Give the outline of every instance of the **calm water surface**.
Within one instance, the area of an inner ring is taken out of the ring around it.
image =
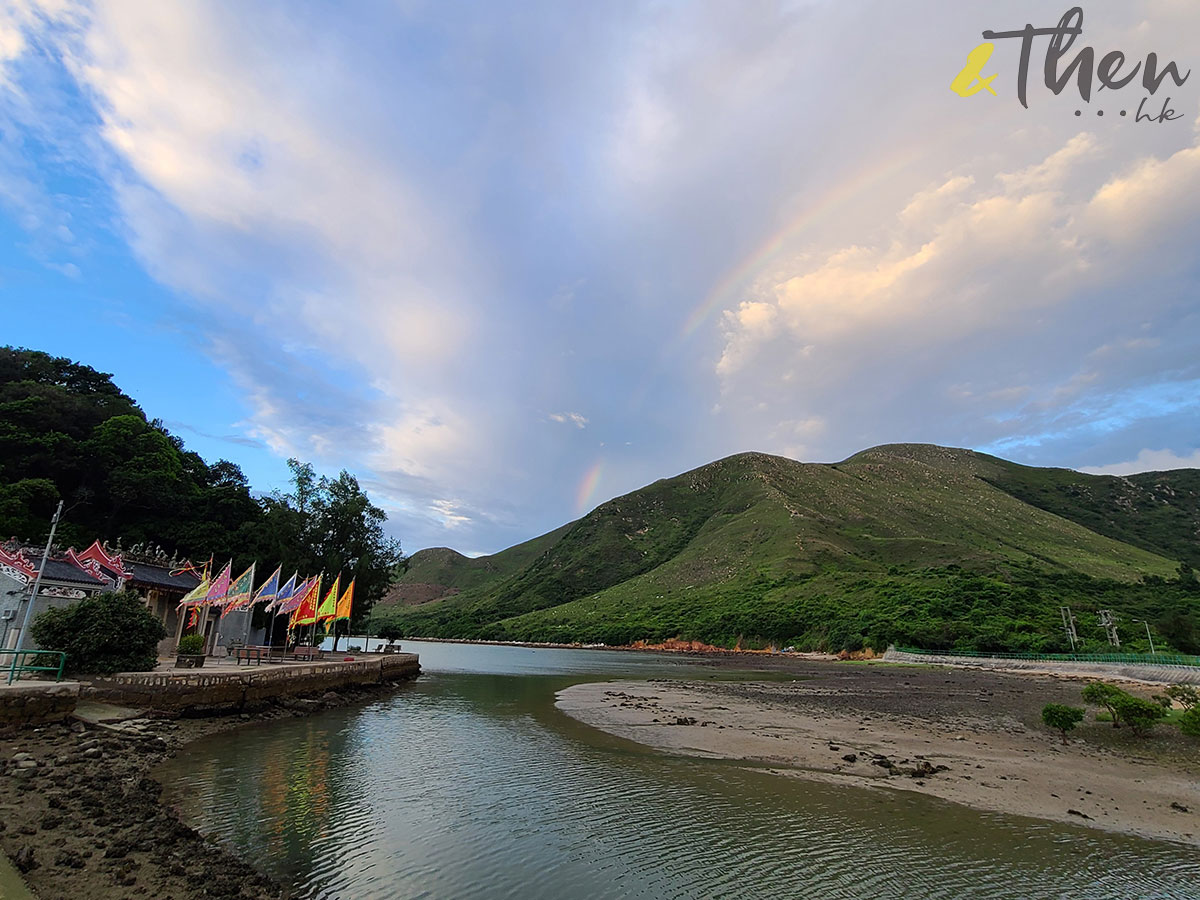
[[[228,843],[309,898],[702,898],[1087,898],[1200,898],[1200,855],[1194,849],[993,814],[981,814],[914,795],[812,784],[727,763],[660,755],[574,722],[553,707],[554,692],[572,683],[621,677],[712,677],[712,670],[674,658],[609,651],[551,650],[407,642],[421,657],[424,675],[386,701],[248,728],[198,741],[159,773],[188,822]]]

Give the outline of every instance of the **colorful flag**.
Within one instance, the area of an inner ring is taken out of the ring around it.
[[[352,605],[355,580],[352,579],[346,590],[337,602],[335,620],[350,619]]]
[[[179,608],[198,605],[202,603],[211,585],[209,580],[206,576],[194,589],[186,594],[180,601]]]
[[[231,580],[231,572],[232,560],[230,560],[215,580],[211,584],[204,598],[203,602],[207,604],[217,603],[223,600],[228,592]]]
[[[296,571],[286,583],[277,590],[274,600],[266,606],[266,611],[270,612],[273,611],[278,612],[294,595],[297,589],[298,572]]]
[[[340,584],[340,573],[331,586],[325,598],[321,603],[315,614],[315,620],[319,623],[335,618],[336,614],[336,607]]]
[[[296,625],[302,626],[315,624],[317,601],[320,594],[322,576],[320,574],[305,593],[295,611],[294,616],[294,621]]]
[[[278,594],[281,571],[281,566],[279,566],[264,584],[258,589],[253,598],[253,602],[256,603],[275,600]]]
[[[289,613],[294,612],[301,602],[307,592],[316,580],[311,578],[305,580],[295,588],[291,596],[279,605],[277,609],[278,613]]]
[[[230,612],[240,608],[252,601],[253,593],[252,589],[256,563],[252,563],[250,567],[230,585],[225,597],[221,614],[222,618]]]

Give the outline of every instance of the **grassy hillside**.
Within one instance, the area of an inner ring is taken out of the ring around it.
[[[381,602],[381,606],[396,605],[416,605],[483,585],[513,575],[530,564],[552,547],[571,528],[572,522],[555,530],[492,555],[472,558],[445,547],[424,549],[413,554],[408,560],[406,570]]]
[[[1006,486],[1028,484],[1014,475],[1014,464],[973,452],[923,445],[890,445],[866,451],[837,464],[806,464],[762,454],[739,454],[615,499],[557,533],[527,565],[497,567],[465,584],[463,558],[438,557],[437,576],[459,579],[461,593],[390,615],[411,635],[620,642],[676,636],[725,644],[752,639],[834,649],[891,640],[935,646],[1049,647],[1057,641],[1056,619],[1060,602],[1105,603],[1157,619],[1177,614],[1184,643],[1196,602],[1187,584],[1169,585],[1180,563],[1155,541],[1157,517],[1121,523],[1115,534],[1138,535],[1136,544],[1086,527],[1078,510],[1028,502]],[[435,570],[432,558],[421,569]]]

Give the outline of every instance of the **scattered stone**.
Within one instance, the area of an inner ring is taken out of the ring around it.
[[[856,763],[858,759],[858,755],[854,753],[850,753],[842,756],[843,760],[850,763]]]
[[[1089,821],[1091,817],[1080,811],[1073,809],[1068,809],[1067,812],[1068,814],[1076,816]]]
[[[1170,808],[1177,811],[1186,813],[1189,812],[1189,808],[1178,802],[1174,801],[1170,804]]]
[[[13,857],[12,860],[17,869],[23,873],[27,873],[38,867],[33,848],[29,844],[21,847]]]

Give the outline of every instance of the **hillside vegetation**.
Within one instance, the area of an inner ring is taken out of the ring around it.
[[[889,445],[865,451],[837,464],[807,464],[757,453],[738,454],[609,501],[578,521],[493,557],[469,560],[443,548],[416,554],[401,584],[443,585],[417,606],[380,608],[376,622],[394,622],[410,635],[621,644],[679,638],[729,646],[767,643],[833,650],[900,643],[939,648],[1065,650],[1058,606],[1077,606],[1081,635],[1095,643],[1102,635],[1088,613],[1110,607],[1125,617],[1128,640],[1138,646],[1132,618],[1151,620],[1162,643],[1197,650],[1196,619],[1200,591],[1188,567],[1197,554],[1198,473],[1192,470],[1122,479],[1019,466],[984,454],[927,445]]]

